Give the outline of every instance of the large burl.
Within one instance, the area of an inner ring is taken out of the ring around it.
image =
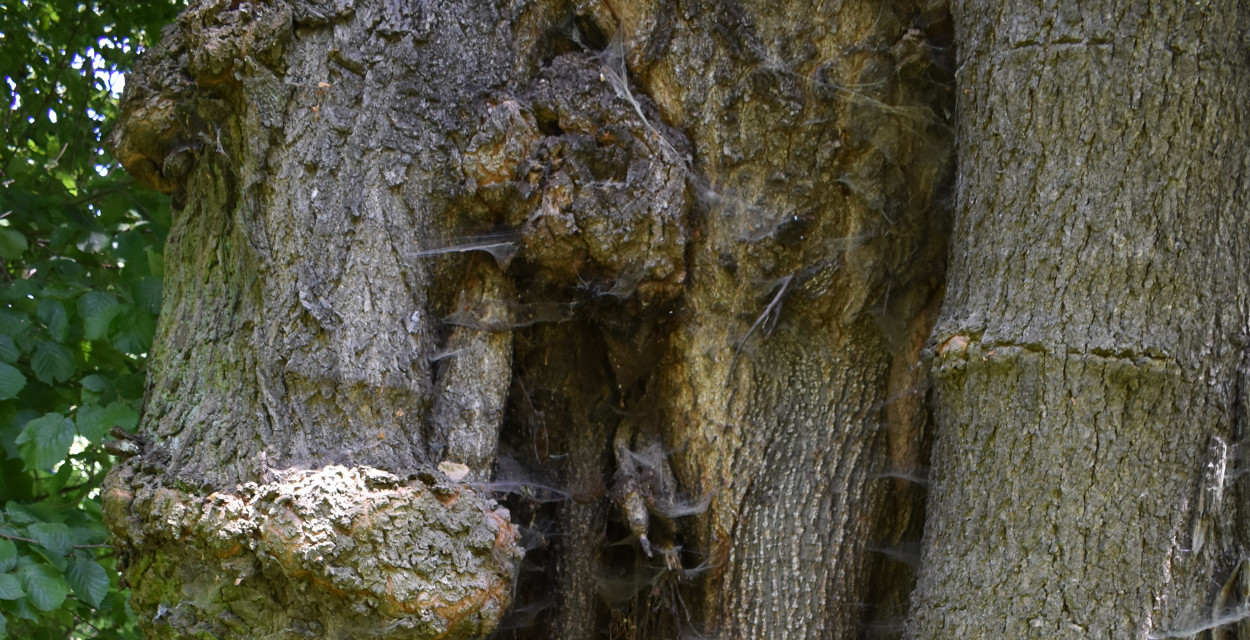
[[[139,465],[126,463],[109,476],[103,493],[107,521],[121,543],[127,579],[136,611],[152,616],[142,625],[149,638],[292,638],[299,637],[478,638],[490,632],[511,601],[512,574],[522,555],[507,511],[466,487],[433,475],[411,480],[373,469],[332,465],[319,469],[276,472],[274,482],[246,483],[229,492],[201,493],[168,485]]]
[[[519,232],[521,254],[532,269],[526,275],[544,285],[579,289],[623,300],[636,300],[643,308],[669,301],[683,291],[689,205],[688,142],[682,133],[664,123],[647,97],[634,95],[611,50],[598,54],[579,52],[557,56],[528,87],[515,94],[497,98],[462,153],[462,168],[484,210],[476,214],[483,219],[494,219]],[[461,226],[472,226],[472,213],[462,214]]]
[[[167,247],[166,298],[155,343],[137,454],[115,466],[103,488],[105,519],[116,539],[123,578],[144,632],[149,638],[481,638],[489,634],[509,605],[522,552],[508,512],[482,491],[438,471],[425,435],[436,393],[428,360],[439,338],[424,292],[435,285],[417,257],[420,235],[398,232],[398,223],[419,228],[428,207],[407,207],[381,180],[378,161],[337,168],[337,178],[299,179],[299,190],[283,185],[285,167],[301,172],[325,159],[304,162],[310,146],[291,141],[297,117],[313,127],[341,126],[316,117],[300,100],[315,93],[326,69],[290,70],[298,10],[279,2],[257,4],[210,0],[194,3],[144,56],[127,83],[120,120],[109,140],[116,155],[140,184],[173,194],[179,210]],[[317,200],[317,185],[327,194],[373,192],[375,206],[352,210]],[[507,386],[506,360],[494,377]],[[397,257],[393,265],[367,264]],[[331,17],[349,25],[350,14]]]
[[[179,211],[167,245],[164,307],[153,349],[138,454],[116,466],[105,483],[103,502],[142,629],[152,638],[481,638],[490,633],[509,604],[522,553],[508,511],[479,489],[490,476],[512,374],[512,334],[518,327],[593,311],[590,299],[607,296],[635,312],[658,310],[680,295],[686,275],[688,145],[644,97],[631,95],[624,69],[589,51],[566,52],[536,71],[501,53],[496,41],[514,19],[489,3],[439,3],[437,14],[401,3],[259,3],[195,0],[131,74],[111,144],[124,165],[145,186],[172,193]],[[495,238],[452,248],[455,235]]]

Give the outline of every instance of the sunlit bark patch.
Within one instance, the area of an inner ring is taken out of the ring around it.
[[[510,604],[512,585],[522,553],[508,511],[471,489],[428,474],[414,481],[368,467],[350,468],[334,465],[320,469],[274,472],[276,480],[263,484],[247,483],[230,492],[199,493],[187,487],[171,486],[133,467],[110,477],[104,499],[116,535],[137,551],[125,559],[125,576],[132,590],[132,606],[150,621],[145,630],[152,637],[210,637],[287,638],[294,632],[318,637],[465,638],[486,636]]]

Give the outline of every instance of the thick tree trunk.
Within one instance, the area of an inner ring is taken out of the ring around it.
[[[1245,456],[1248,348],[1248,169],[1246,3],[1001,3],[964,1],[955,10],[960,61],[958,202],[948,291],[934,341],[938,433],[933,460],[934,480],[912,636],[925,639],[978,637],[1099,638],[1186,637],[1245,614]]]
[[[634,19],[666,35],[667,54],[640,68],[640,84],[689,135],[696,153],[692,188],[698,197],[697,228],[687,254],[690,273],[684,307],[648,394],[664,404],[664,438],[688,490],[711,498],[710,508],[681,542],[701,553],[710,573],[700,599],[702,622],[729,638],[788,638],[858,637],[864,624],[902,618],[909,569],[887,556],[918,531],[915,484],[884,477],[913,475],[922,464],[923,414],[918,409],[918,346],[928,334],[927,308],[938,295],[945,249],[945,216],[934,200],[951,157],[943,106],[950,97],[943,57],[950,53],[945,12],[903,3],[730,3],[702,13],[686,5],[667,15],[659,8]]]
[[[950,162],[950,26],[943,8],[928,3],[684,2],[233,3],[194,2],[131,79],[114,143],[129,169],[185,204],[169,242],[165,303],[142,426],[144,453],[115,468],[105,495],[109,521],[125,550],[134,606],[152,637],[481,637],[495,627],[520,583],[509,632],[518,637],[672,637],[689,631],[743,638],[848,638],[906,611],[911,569],[894,559],[921,522],[915,477],[925,458],[922,348],[940,295],[948,225],[939,198]],[[511,490],[506,510],[491,498]]]

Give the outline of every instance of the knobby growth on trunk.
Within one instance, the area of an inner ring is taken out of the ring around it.
[[[150,637],[385,637],[652,638],[707,634],[746,638],[852,637],[872,628],[896,634],[914,578],[905,549],[919,538],[927,424],[921,355],[941,298],[948,226],[944,200],[952,149],[951,25],[938,3],[676,2],[240,2],[194,0],[130,78],[113,144],[128,170],[182,207],[168,243],[165,305],[154,350],[139,454],[116,467],[104,492],[108,520],[123,549],[133,605]]]

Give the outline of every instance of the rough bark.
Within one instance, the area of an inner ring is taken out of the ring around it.
[[[689,488],[713,497],[709,511],[698,521],[696,543],[712,566],[700,603],[704,623],[728,638],[856,637],[866,623],[897,622],[905,610],[907,567],[890,558],[919,520],[906,479],[922,467],[923,422],[911,403],[921,388],[916,345],[928,332],[926,310],[940,290],[946,219],[936,199],[950,152],[945,116],[947,25],[942,7],[893,3],[730,3],[701,14],[693,6],[639,16],[638,22],[672,23],[666,54],[639,74],[668,117],[689,133],[696,153],[699,232],[688,253],[690,274],[682,322],[655,377],[666,407],[667,441],[681,476],[698,480]]]
[[[949,19],[932,3],[678,2],[235,3],[213,0],[193,3],[131,78],[114,144],[128,169],[184,206],[169,239],[165,301],[142,424],[146,450],[111,474],[104,498],[145,631],[153,637],[482,637],[510,605],[514,578],[522,595],[504,631],[518,637],[670,637],[691,632],[765,638],[849,637],[905,611],[911,570],[892,559],[921,522],[915,476],[926,454],[920,354],[941,291],[947,224],[940,197],[950,159]],[[506,510],[491,500],[511,491]]]
[[[958,200],[947,294],[934,340],[938,431],[921,575],[911,636],[924,639],[982,637],[1099,638],[1187,637],[1244,614],[1246,592],[1237,571],[1246,555],[1244,457],[1248,322],[1247,145],[1247,4],[1242,2],[1172,4],[987,2],[967,0],[954,8],[960,62]]]

